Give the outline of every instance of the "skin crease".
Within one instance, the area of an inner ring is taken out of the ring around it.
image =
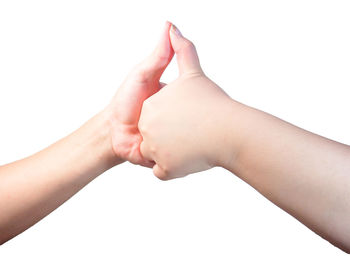
[[[143,101],[159,90],[162,85],[158,80],[172,58],[174,53],[170,44],[169,31],[171,25],[168,21],[164,27],[158,45],[151,55],[133,69],[118,90],[111,102],[106,108],[84,124],[81,128],[45,149],[24,159],[5,165],[0,166],[0,244],[14,237],[40,220],[67,200],[92,180],[110,168],[125,161],[146,166],[153,166],[153,162],[145,160],[140,153],[139,146],[142,139],[137,127]]]
[[[106,110],[110,118],[111,135],[113,148],[116,155],[122,159],[127,160],[135,164],[140,164],[148,167],[153,166],[153,162],[146,161],[140,153],[139,147],[142,139],[138,129],[138,122],[144,100],[160,90],[163,84],[159,82],[161,76],[167,66],[170,62],[174,54],[173,50],[170,44],[169,31],[171,24],[167,22],[162,33],[158,46],[150,56],[132,70],[129,75],[119,89]]]
[[[140,148],[144,157],[155,162],[153,169],[155,175],[162,180],[167,180],[180,177],[216,166],[224,167],[245,181],[274,203],[289,213],[318,234],[346,252],[350,253],[350,147],[304,130],[266,113],[242,104],[229,98],[219,87],[205,76],[200,66],[196,49],[190,41],[183,37],[176,27],[172,27],[170,31],[171,43],[177,57],[180,75],[177,79],[146,100],[143,106],[139,123],[139,129],[143,138]]]
[[[218,166],[224,167],[244,180],[270,200],[320,235],[345,251],[350,252],[350,151],[349,146],[332,141],[299,128],[268,114],[242,104],[232,99],[202,72],[194,45],[182,36],[180,32],[174,27],[169,31],[171,24],[166,23],[157,48],[148,58],[133,69],[116,93],[110,104],[76,131],[45,149],[29,157],[0,167],[0,245],[12,238],[37,222],[59,206],[100,174],[123,161],[127,161],[153,168],[155,175],[163,181]],[[180,75],[178,79],[166,86],[159,82],[160,77],[176,51]]]

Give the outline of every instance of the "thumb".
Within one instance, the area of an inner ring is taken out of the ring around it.
[[[197,52],[195,47],[193,43],[184,37],[176,26],[172,24],[170,30],[170,38],[171,44],[176,55],[179,69],[180,75],[184,73],[198,72],[202,72]]]
[[[162,74],[170,62],[174,54],[173,50],[170,43],[169,32],[171,25],[169,22],[166,22],[164,27],[159,41],[157,46],[151,54],[151,55],[146,58],[140,65],[139,69],[140,69],[143,77],[150,78],[155,78],[160,79]]]

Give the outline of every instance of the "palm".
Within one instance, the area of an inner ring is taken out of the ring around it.
[[[142,107],[143,101],[159,90],[159,80],[145,81],[133,76],[129,76],[119,89],[111,104],[112,112],[111,124],[112,126],[112,142],[113,148],[117,156],[125,160],[127,160],[133,163],[148,166],[153,165],[143,158],[138,147],[142,141],[142,137],[138,129],[138,123]]]
[[[163,72],[171,60],[174,54],[170,44],[168,32],[171,24],[167,23],[165,27],[159,44],[155,51],[143,62],[134,69],[129,75],[118,90],[109,107],[111,128],[112,144],[115,154],[120,158],[136,164],[152,167],[153,162],[145,160],[140,152],[140,145],[142,141],[142,137],[138,129],[138,124],[143,102],[149,97],[158,91],[160,87],[159,80]]]

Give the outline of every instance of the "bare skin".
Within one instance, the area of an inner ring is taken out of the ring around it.
[[[29,157],[0,167],[0,245],[37,222],[55,209],[104,171],[125,161],[153,168],[154,173],[158,178],[165,180],[180,177],[217,166],[223,167],[240,177],[277,205],[292,215],[320,235],[345,251],[350,253],[350,200],[350,147],[327,139],[304,130],[268,114],[240,103],[232,99],[203,73],[194,45],[182,36],[180,32],[174,27],[169,31],[171,25],[167,22],[159,43],[154,52],[131,72],[119,89],[109,105],[76,131],[40,152]],[[179,78],[165,86],[159,82],[160,77],[176,51],[180,72]]]
[[[223,167],[235,174],[245,181],[274,203],[289,213],[321,236],[348,253],[350,252],[350,147],[304,130],[271,115],[240,103],[227,96],[218,86],[205,76],[201,68],[195,48],[191,42],[182,36],[176,27],[172,27],[170,34],[171,43],[176,54],[180,72],[180,76],[144,102],[139,123],[139,128],[143,137],[141,152],[144,157],[155,162],[153,169],[155,175],[162,180],[172,179],[217,166]]]
[[[37,222],[58,207],[96,177],[112,167],[125,161],[149,167],[154,163],[144,159],[140,153],[139,146],[142,138],[138,130],[138,123],[143,101],[159,90],[162,85],[159,80],[166,67],[174,55],[169,38],[170,23],[166,23],[157,47],[151,55],[133,69],[119,89],[109,105],[76,131],[45,149],[27,158],[0,167],[0,244],[14,237]]]

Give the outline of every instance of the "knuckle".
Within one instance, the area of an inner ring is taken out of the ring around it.
[[[165,181],[171,179],[170,172],[167,166],[167,165],[162,163],[160,166],[159,163],[157,163],[158,165],[157,169],[154,170],[154,175],[159,179],[163,181]]]
[[[157,49],[154,54],[154,55],[157,59],[157,60],[161,62],[165,62],[169,60],[169,55],[168,53],[163,51],[164,50]]]
[[[138,82],[143,84],[144,83],[148,83],[149,79],[149,75],[147,71],[147,68],[144,68],[144,67],[140,69],[137,75],[136,79]]]
[[[168,175],[170,171],[169,170],[169,166],[167,165],[165,165],[162,167],[164,174]]]
[[[155,155],[157,151],[156,147],[152,146],[149,148],[150,153]]]
[[[195,49],[195,45],[189,40],[185,40],[183,43],[182,48],[185,49]]]
[[[170,180],[170,178],[166,176],[158,176],[159,177],[156,177],[162,181],[166,181]]]
[[[139,83],[147,83],[148,79],[149,79],[149,75],[147,69],[144,64],[145,63],[141,63],[135,67],[133,71],[132,69],[131,77]]]
[[[158,173],[157,178],[163,181],[167,181],[171,179],[169,175],[165,172],[161,174],[159,174]]]
[[[163,172],[165,178],[170,178],[172,173],[172,169],[173,170],[169,164],[163,164],[162,168]]]
[[[145,123],[144,119],[142,118],[141,117],[138,123],[138,129],[141,134],[145,134],[147,131],[147,125]]]

